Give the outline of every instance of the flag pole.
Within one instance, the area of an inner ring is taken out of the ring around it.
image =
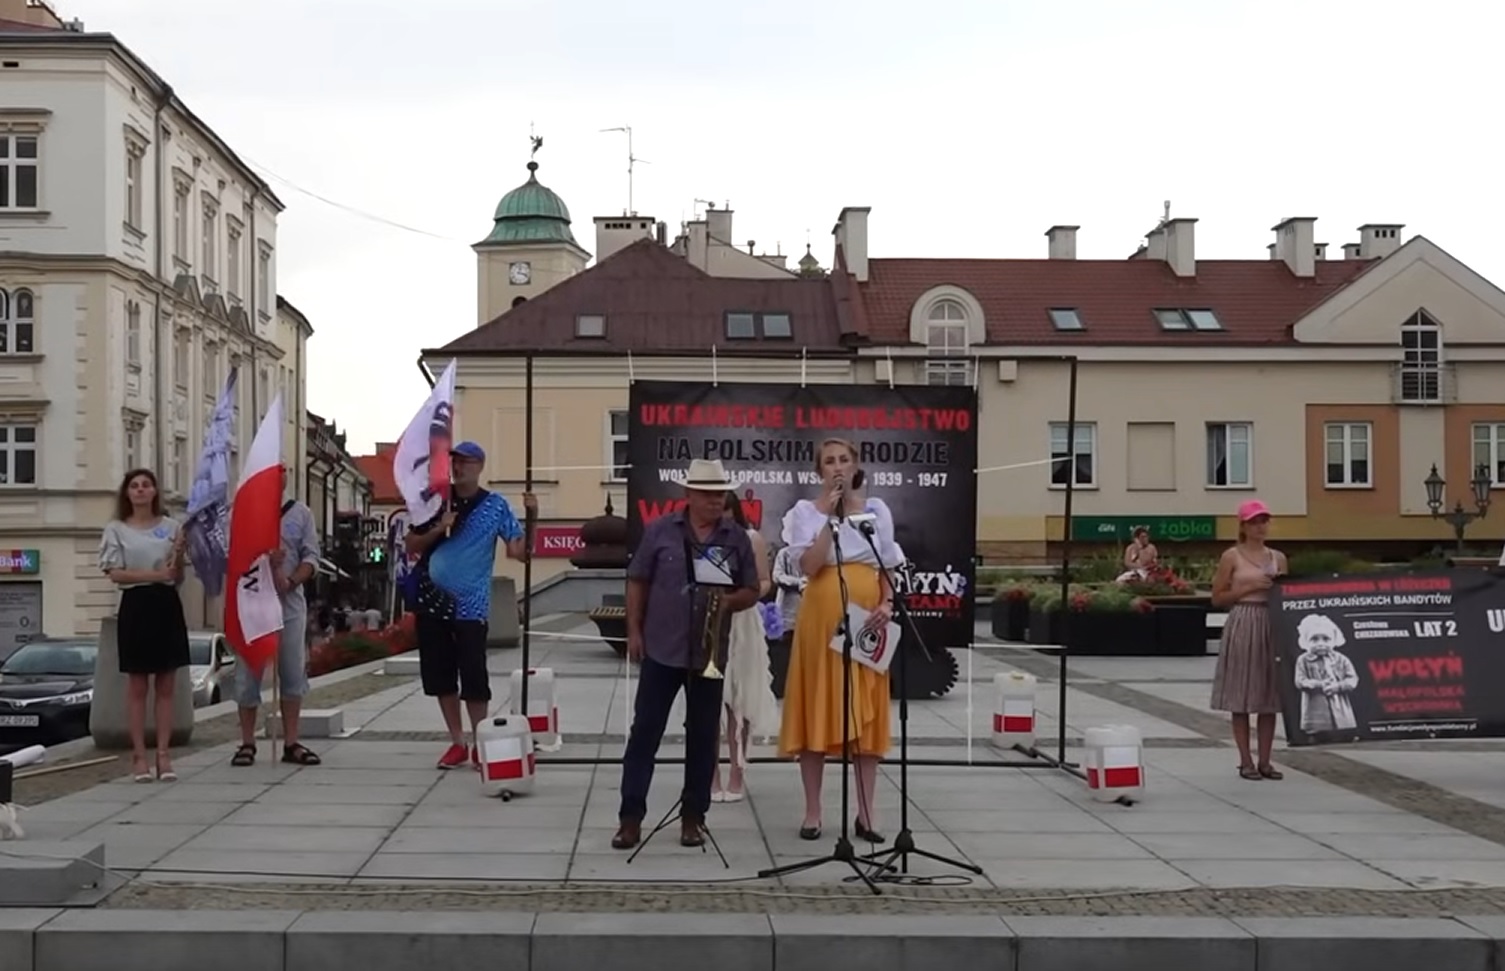
[[[535,525],[532,511],[528,509],[525,502],[525,520],[524,531],[525,553],[523,564],[523,596],[521,610],[521,642],[522,664],[520,715],[527,720],[529,690],[532,558]],[[533,493],[534,452],[534,358],[530,352],[525,359],[525,493]]]

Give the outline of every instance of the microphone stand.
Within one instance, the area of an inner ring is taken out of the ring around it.
[[[895,662],[898,666],[900,741],[900,827],[891,848],[859,858],[885,874],[877,880],[901,880],[909,874],[909,857],[913,855],[980,875],[984,874],[982,867],[917,847],[909,823],[909,787],[908,783],[909,699],[907,673],[909,651],[902,647],[902,637]],[[928,656],[929,652],[909,610],[906,599],[900,595],[892,573],[884,564],[875,541],[875,526],[870,522],[862,522],[858,528],[874,555],[878,568],[887,579],[903,624]],[[899,863],[899,877],[885,875],[895,869],[893,863],[897,859]]]
[[[846,493],[844,488],[839,499],[838,514],[832,518],[827,527],[831,533],[842,611],[840,626],[843,641],[842,654],[843,665],[842,690],[843,736],[841,763],[841,824],[832,854],[761,871],[757,876],[764,878],[801,872],[831,863],[845,863],[875,896],[883,893],[860,864],[850,837],[851,733],[852,671],[854,640],[849,614],[849,593],[844,572],[839,527],[845,520]],[[821,645],[815,649],[829,650],[828,645]]]

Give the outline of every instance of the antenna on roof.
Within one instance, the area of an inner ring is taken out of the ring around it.
[[[713,201],[697,198],[693,200],[693,207],[692,211],[697,221],[704,217],[701,208],[703,206],[709,209],[715,209],[715,204]]]
[[[1171,201],[1166,199],[1163,203],[1163,216],[1162,223],[1167,223],[1170,221],[1171,205]]]
[[[619,126],[610,128],[601,129],[600,132],[625,132],[627,141],[627,163],[628,205],[624,215],[638,215],[634,206],[633,190],[634,186],[634,167],[639,162],[650,163],[635,156],[633,150],[633,129],[629,126]]]

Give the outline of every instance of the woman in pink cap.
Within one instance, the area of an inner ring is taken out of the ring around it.
[[[1285,555],[1265,545],[1272,514],[1263,502],[1253,498],[1238,506],[1238,543],[1222,555],[1213,582],[1212,605],[1229,608],[1213,683],[1211,708],[1232,713],[1233,734],[1240,756],[1239,776],[1247,780],[1281,779],[1283,775],[1270,764],[1277,716],[1282,708],[1278,684],[1276,658],[1268,610],[1268,595],[1275,578],[1288,572]],[[1258,760],[1252,758],[1250,746],[1250,713],[1257,716]]]

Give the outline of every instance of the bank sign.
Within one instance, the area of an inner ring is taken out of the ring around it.
[[[23,549],[21,550],[0,550],[0,575],[34,575],[40,572],[40,551],[33,549]]]
[[[1132,539],[1135,528],[1143,527],[1148,530],[1152,542],[1217,541],[1216,517],[1186,516],[1177,517],[1155,516],[1118,516],[1114,517],[1072,517],[1072,539],[1077,541],[1096,542],[1117,542],[1126,544]]]

